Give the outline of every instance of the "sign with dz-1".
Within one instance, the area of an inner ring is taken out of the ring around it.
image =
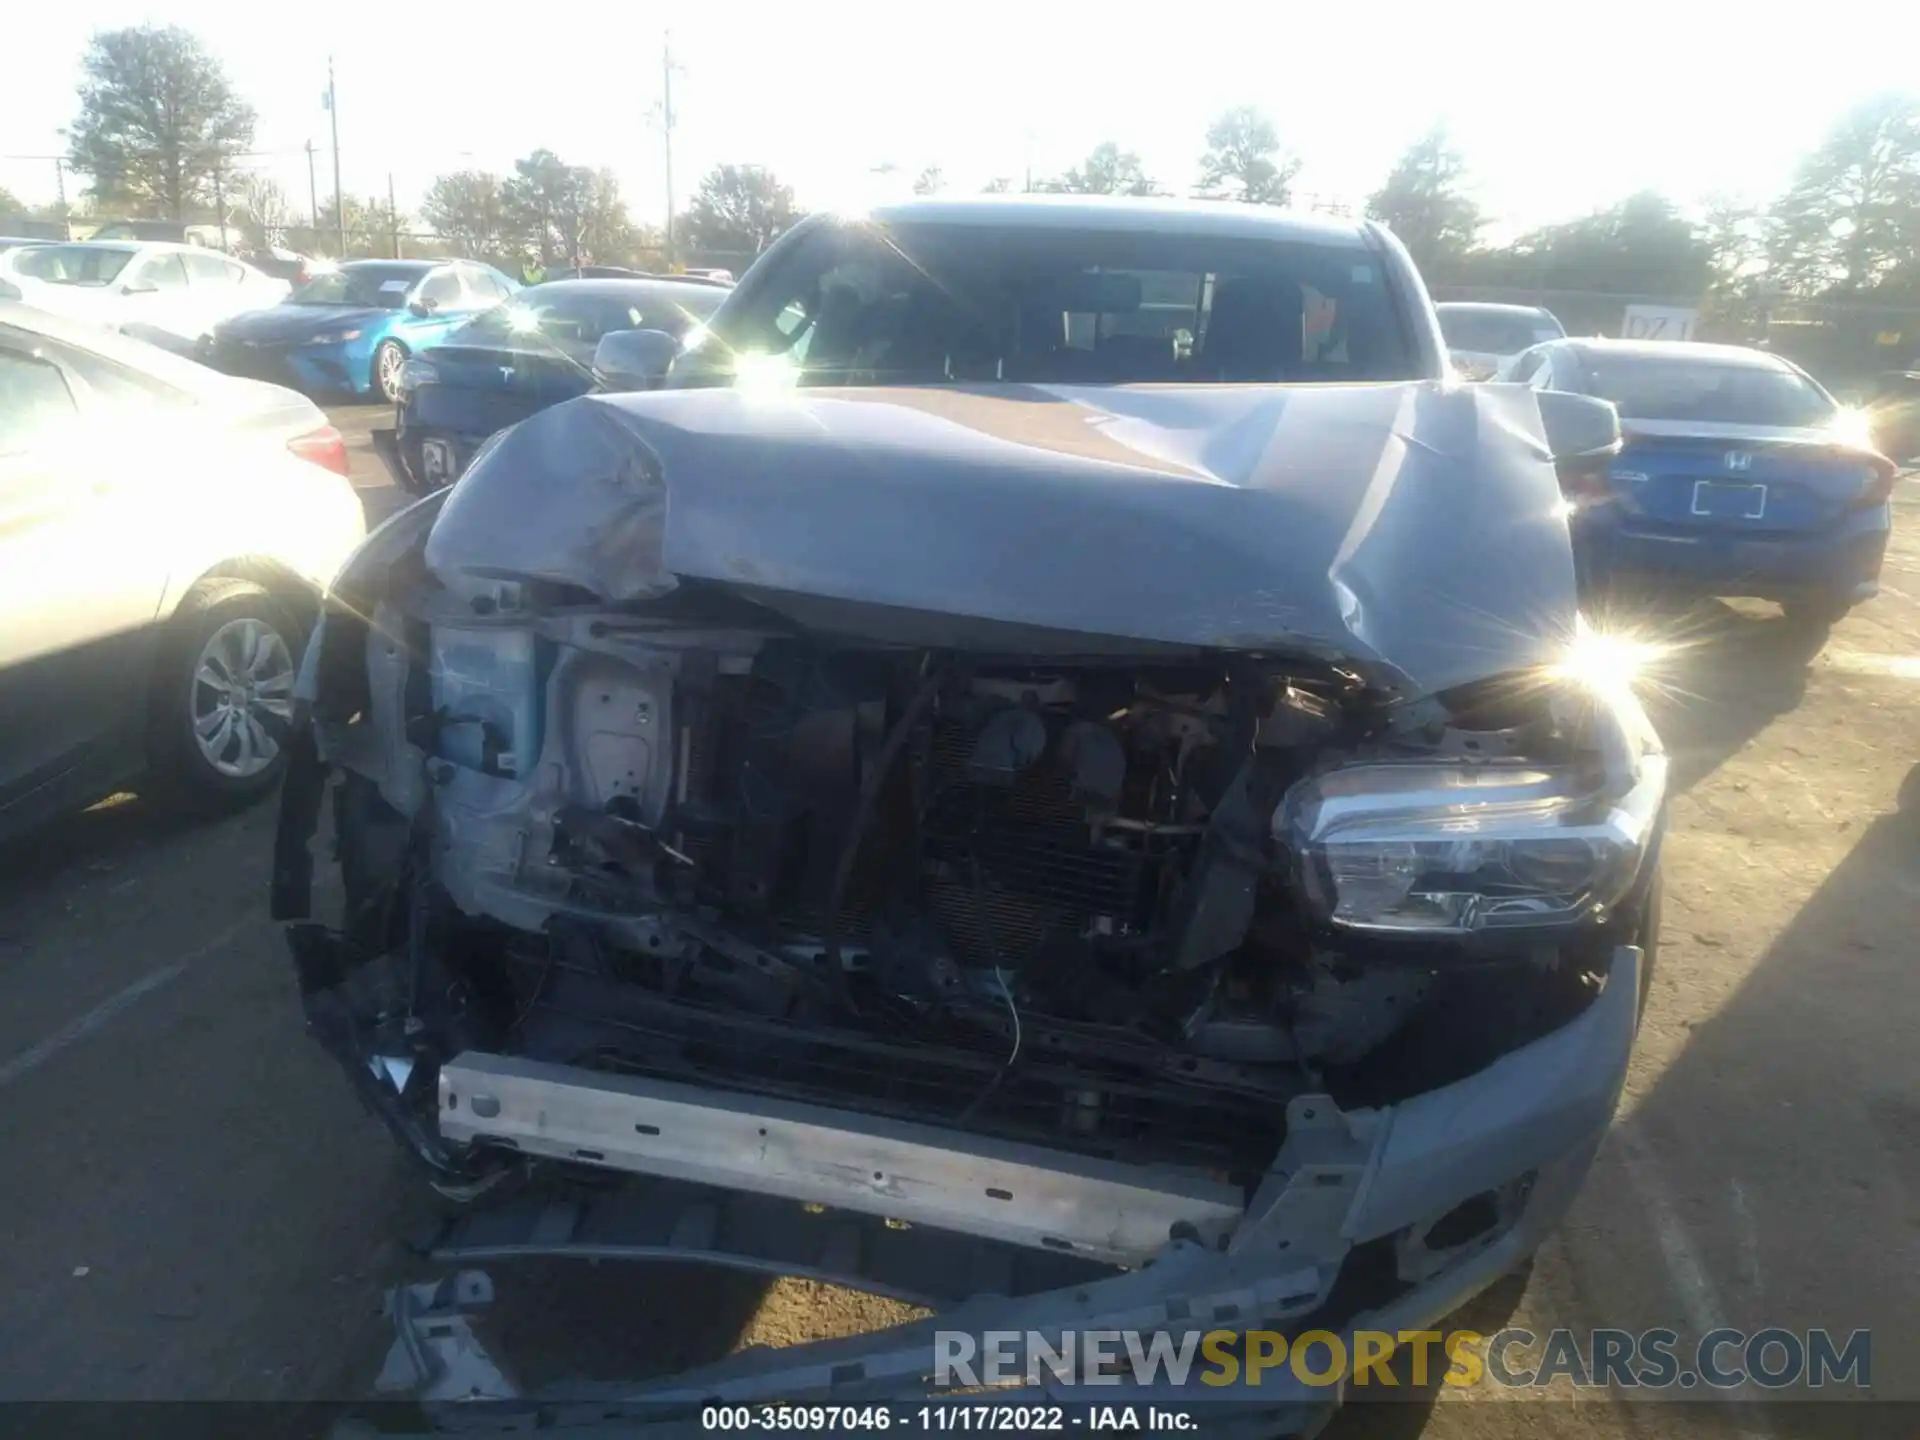
[[[1627,340],[1688,341],[1693,340],[1699,312],[1691,308],[1634,304],[1625,308],[1620,337]]]

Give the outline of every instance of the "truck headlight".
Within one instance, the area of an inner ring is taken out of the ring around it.
[[[1296,858],[1299,889],[1319,917],[1340,929],[1378,933],[1460,935],[1498,929],[1566,925],[1596,917],[1625,897],[1639,871],[1666,788],[1666,757],[1656,751],[1635,756],[1624,786],[1585,773],[1510,762],[1387,761],[1336,768],[1300,781],[1290,790],[1273,818],[1274,835]]]

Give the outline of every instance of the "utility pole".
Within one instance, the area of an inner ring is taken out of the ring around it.
[[[661,116],[664,144],[664,165],[666,216],[664,231],[667,269],[672,271],[675,260],[675,200],[673,178],[673,134],[676,122],[672,99],[672,76],[674,68],[671,52],[670,31],[663,33],[663,94]]]
[[[69,216],[65,180],[65,168],[63,159],[56,157],[53,163],[55,167],[59,217],[63,225],[67,223]]]
[[[308,247],[317,250],[319,230],[318,217],[317,186],[315,167],[315,150],[313,142],[310,138],[305,145],[309,175],[310,213],[310,225],[312,233]]]
[[[401,259],[401,244],[395,195],[394,177],[392,172],[388,172],[387,178],[388,182],[389,218],[392,235],[392,250],[394,259]]]
[[[329,113],[331,125],[334,191],[336,218],[337,259],[346,259],[346,231],[341,177],[336,94],[333,57],[329,55],[328,68],[328,87],[325,107]]]

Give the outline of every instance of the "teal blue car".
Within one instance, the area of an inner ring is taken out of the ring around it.
[[[491,266],[469,261],[367,260],[348,262],[317,275],[275,307],[236,316],[214,328],[201,358],[224,373],[271,381],[311,395],[347,395],[395,401],[400,393],[400,374],[408,358],[439,343],[451,330],[507,299],[521,286]]]

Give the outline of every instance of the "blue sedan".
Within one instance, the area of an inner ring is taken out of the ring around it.
[[[507,299],[521,287],[489,266],[463,261],[350,261],[315,277],[273,308],[242,314],[214,328],[205,359],[227,373],[272,381],[310,394],[329,393],[397,400],[401,371],[409,357],[436,344],[452,330]]]
[[[1890,529],[1894,464],[1871,448],[1865,425],[1804,372],[1780,357],[1756,350],[1698,343],[1562,340],[1533,347],[1516,360],[1511,378],[1544,389],[1598,396],[1616,404],[1625,444],[1606,475],[1592,477],[1569,496],[1576,562],[1589,591],[1639,590],[1693,597],[1753,597],[1778,601],[1793,622],[1821,632],[1876,592]]]
[[[546,407],[589,392],[596,386],[591,364],[597,342],[611,330],[656,329],[680,337],[710,316],[729,290],[725,285],[680,277],[553,280],[522,291],[515,301],[453,330],[431,355],[407,364],[402,373],[396,432],[375,431],[374,440],[402,487],[421,493],[452,483],[487,437]]]

